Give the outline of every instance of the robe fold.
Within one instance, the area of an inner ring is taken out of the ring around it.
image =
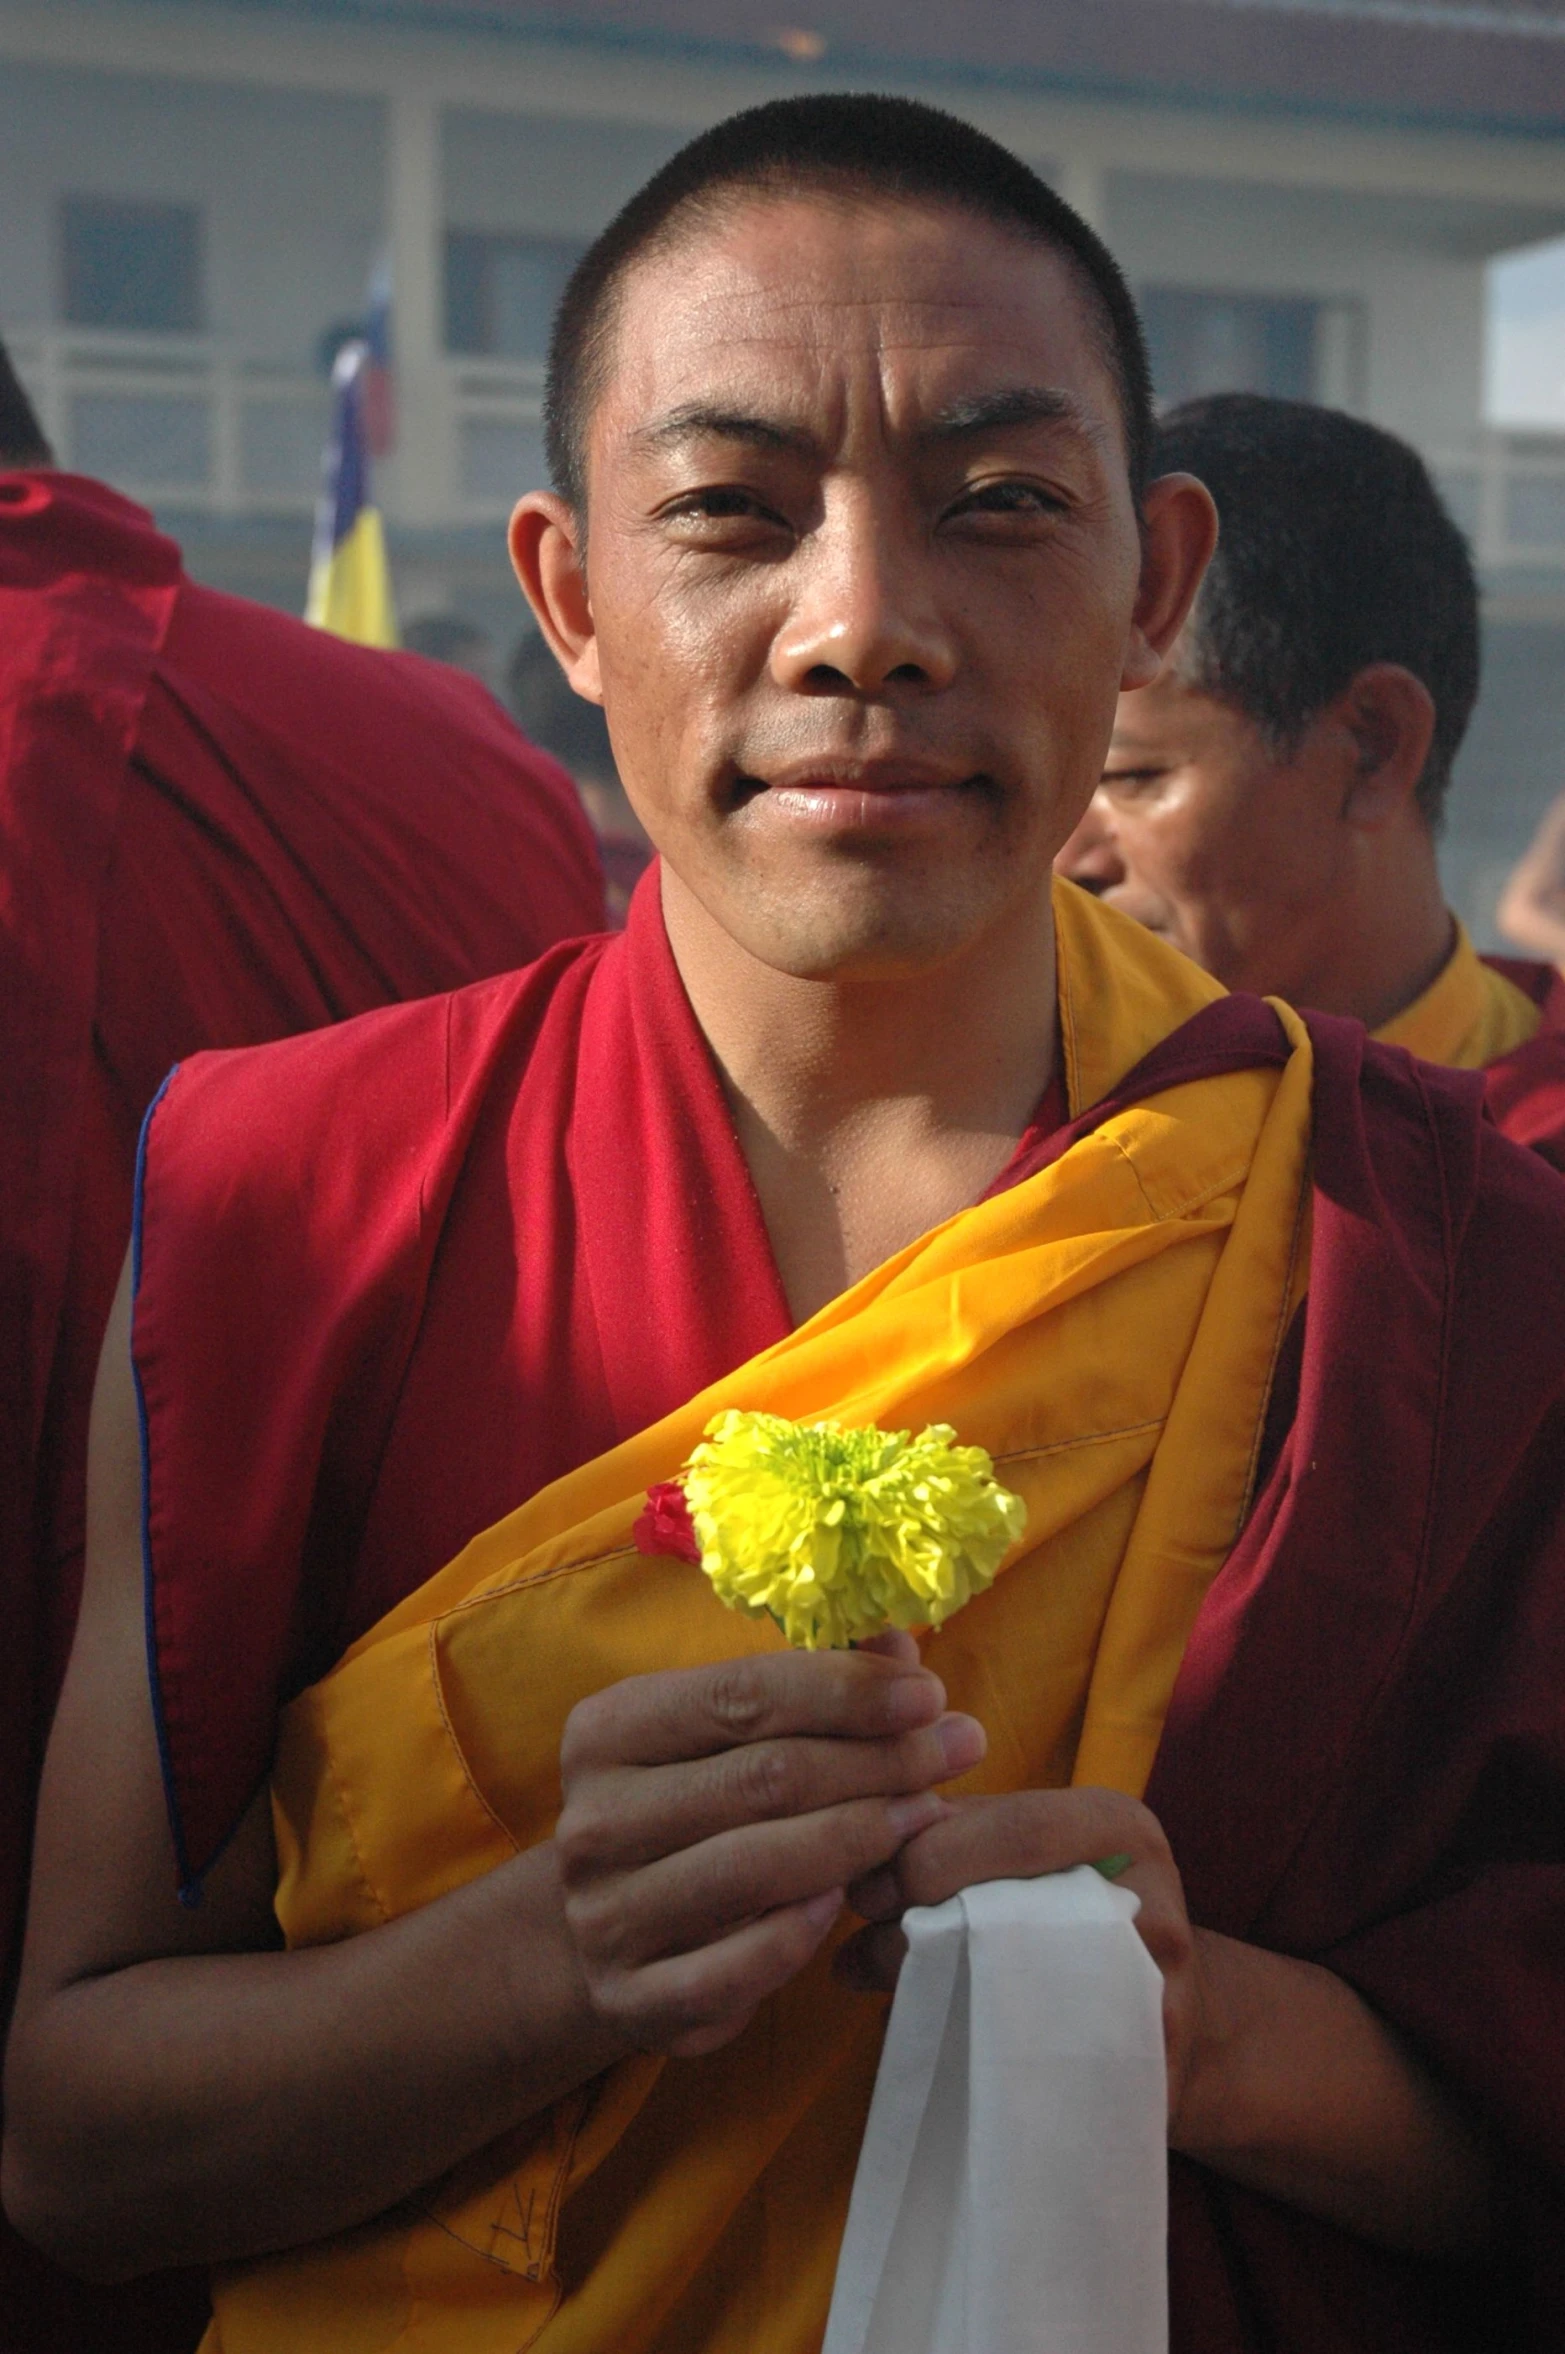
[[[1446,965],[1422,994],[1374,1034],[1378,1039],[1450,1068],[1485,1071],[1486,1104],[1502,1132],[1542,1153],[1554,1166],[1565,1170],[1565,979],[1553,966],[1525,960],[1477,956],[1463,925],[1456,924],[1456,943]]]
[[[204,1047],[256,1043],[528,962],[554,940],[603,924],[602,884],[589,831],[565,773],[528,747],[474,680],[413,657],[377,655],[188,580],[176,549],[143,512],[101,485],[61,473],[0,475],[0,998],[6,1027],[0,1094],[0,1598],[6,1631],[0,1680],[0,1945],[11,1955],[22,1901],[37,1764],[74,1623],[83,1545],[87,1414],[102,1332],[129,1235],[137,1132],[148,1101],[177,1057]],[[128,2301],[78,2292],[8,2237],[0,2254],[0,2343],[9,2348],[142,2344]]]
[[[629,1523],[719,1401],[892,1420],[941,1415],[993,1446],[1030,1509],[1019,1558],[928,1649],[992,1739],[974,1788],[1105,1778],[1141,1788],[1168,1823],[1197,1919],[1339,1968],[1482,2112],[1516,2184],[1506,2262],[1469,2276],[1398,2258],[1180,2167],[1171,2268],[1180,2354],[1410,2354],[1475,2346],[1473,2313],[1502,2316],[1507,2347],[1553,2346],[1565,2321],[1542,2260],[1562,2229],[1555,2023],[1563,1994],[1565,1189],[1483,1124],[1480,1082],[1365,1043],[1358,1027],[1229,999],[1151,938],[1060,885],[1060,1017],[1070,1119],[1037,1125],[995,1191],[791,1333],[752,1188],[662,931],[653,878],[623,940],[560,950],[532,972],[281,1047],[187,1064],[148,1121],[133,1345],[147,1431],[149,1628],[180,1873],[198,1878],[273,1757],[285,1926],[296,1941],[364,1930],[546,1836],[557,1804],[558,1729],[573,1699],[624,1672],[756,1648],[769,1631],[720,1612],[695,1571],[633,1551]],[[214,2348],[648,2354],[805,2354],[818,2340],[879,2030],[875,2013],[813,1969],[708,2061],[629,2063],[377,2225],[224,2276]],[[1286,1331],[1303,1334],[1288,1412],[1261,1427]]]
[[[1489,957],[1484,962],[1522,992],[1538,1010],[1538,1024],[1530,1036],[1486,1066],[1486,1101],[1497,1126],[1516,1141],[1540,1152],[1555,1167],[1565,1172],[1565,976],[1556,966],[1535,960]]]

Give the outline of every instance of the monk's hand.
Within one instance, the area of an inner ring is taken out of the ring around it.
[[[950,1812],[936,1785],[978,1762],[985,1740],[975,1720],[946,1712],[943,1687],[903,1637],[854,1652],[778,1653],[629,1679],[594,1695],[571,1712],[561,1750],[564,1803],[555,1840],[566,1927],[591,2009],[627,2045],[686,2057],[718,2048],[741,2030],[758,2005],[810,1961],[832,1927],[850,1884],[863,1881]]]
[[[1034,1877],[1084,1864],[1107,1865],[1114,1884],[1132,1890],[1141,1901],[1136,1926],[1164,1981],[1163,2007],[1171,2118],[1178,2118],[1181,2098],[1207,2015],[1202,1962],[1204,1936],[1189,1923],[1180,1876],[1159,1822],[1144,1805],[1106,1788],[1078,1788],[967,1798],[948,1803],[943,1818],[909,1840],[894,1858],[849,1887],[849,1904],[869,1924],[839,1949],[834,1963],[839,1975],[863,1991],[890,1991],[908,1947],[899,1920],[908,1907],[939,1904],[970,1885],[989,1880]]]

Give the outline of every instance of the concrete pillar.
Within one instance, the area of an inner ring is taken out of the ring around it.
[[[397,409],[397,447],[381,492],[388,510],[399,522],[427,526],[449,521],[454,502],[456,462],[443,343],[442,291],[444,204],[440,107],[437,100],[406,90],[388,100],[386,132],[386,213],[391,266]]]

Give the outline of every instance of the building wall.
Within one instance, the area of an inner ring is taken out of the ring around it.
[[[65,193],[98,193],[197,203],[205,216],[208,329],[246,361],[309,371],[323,329],[358,311],[386,217],[385,105],[377,99],[96,74],[19,64],[0,74],[0,327],[12,330],[59,320],[58,202]],[[1442,249],[1450,229],[1440,208],[1316,190],[1116,170],[1107,175],[1103,227],[1136,283],[1330,299],[1361,317],[1355,405],[1429,449],[1470,439],[1480,419],[1484,313],[1481,232],[1469,230],[1470,253]],[[588,238],[677,144],[682,131],[662,125],[449,109],[443,117],[442,156],[445,224],[474,230]]]
[[[1502,610],[1489,614],[1484,632],[1482,688],[1470,731],[1455,768],[1440,861],[1448,895],[1484,948],[1504,948],[1492,917],[1507,875],[1551,802],[1565,789],[1565,609],[1550,617],[1528,618]]]
[[[443,140],[446,219],[451,225],[494,232],[524,232],[589,240],[681,143],[681,134],[657,125],[567,121],[535,115],[506,115],[451,108],[445,115]]]
[[[314,341],[331,321],[361,311],[368,272],[381,237],[384,204],[383,109],[376,100],[10,65],[0,75],[0,329],[52,325],[61,320],[57,203],[65,194],[95,194],[197,204],[204,214],[208,329],[248,360],[304,369],[314,366]]]
[[[1338,397],[1425,448],[1468,440],[1479,420],[1484,323],[1482,260],[1441,251],[1444,213],[1358,195],[1116,171],[1109,181],[1107,238],[1137,285],[1173,285],[1328,300],[1360,313],[1360,354]]]

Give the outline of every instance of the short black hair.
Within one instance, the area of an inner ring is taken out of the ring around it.
[[[15,372],[4,345],[0,342],[0,469],[18,469],[54,466],[54,456],[35,411]]]
[[[1158,426],[1154,455],[1156,472],[1189,471],[1205,481],[1220,514],[1220,541],[1175,656],[1187,682],[1245,712],[1280,753],[1294,748],[1311,721],[1371,663],[1399,663],[1425,683],[1435,703],[1435,733],[1416,796],[1428,824],[1438,826],[1454,760],[1476,700],[1480,673],[1479,594],[1470,551],[1419,455],[1394,435],[1334,409],[1234,392],[1195,400],[1167,413]]]
[[[821,188],[953,205],[1064,254],[1083,288],[1121,406],[1128,471],[1138,505],[1147,477],[1154,418],[1147,347],[1135,303],[1119,266],[1097,235],[1042,179],[1003,146],[961,119],[919,101],[882,95],[824,94],[774,100],[727,118],[689,142],[624,206],[578,263],[563,293],[551,337],[545,405],[546,452],[555,489],[578,509],[585,503],[584,456],[587,425],[606,372],[617,297],[628,268],[673,236],[676,222],[719,206],[735,195]]]

